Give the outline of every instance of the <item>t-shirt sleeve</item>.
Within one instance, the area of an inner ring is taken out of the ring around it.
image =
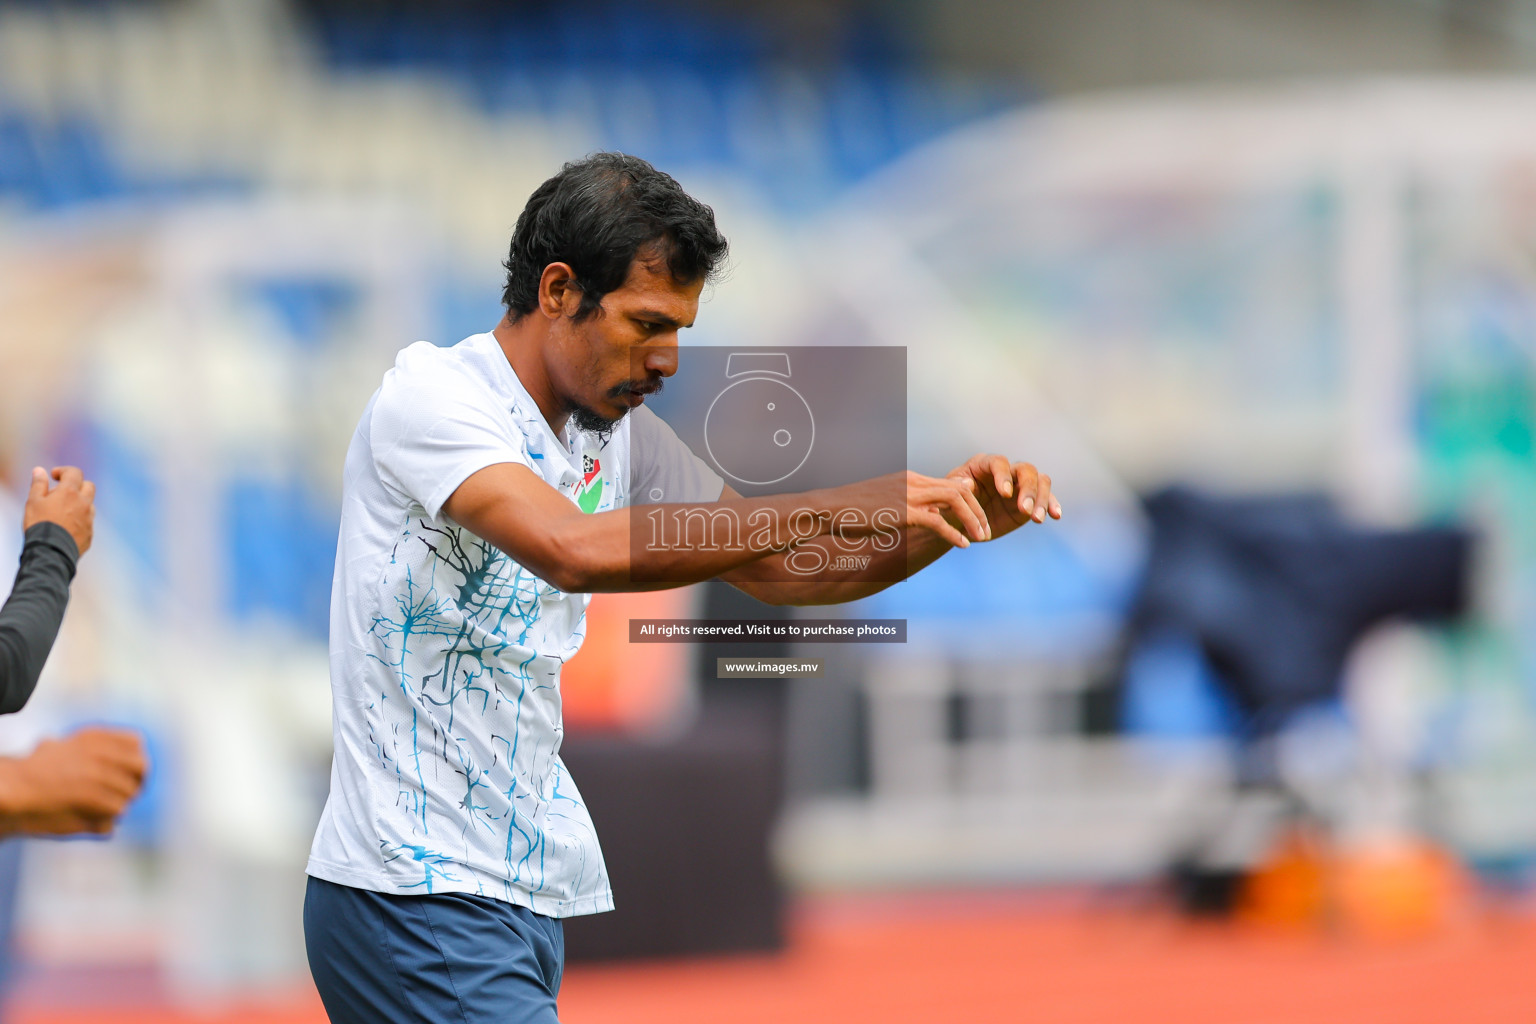
[[[35,524],[24,534],[26,539],[13,589],[0,612],[0,715],[19,711],[31,696],[60,627],[80,551],[65,528],[50,521]]]
[[[632,472],[630,504],[636,505],[666,502],[695,503],[718,501],[725,487],[720,476],[677,436],[670,426],[647,407],[641,406],[631,413],[630,445]]]
[[[430,518],[437,519],[444,502],[470,475],[492,464],[513,463],[532,467],[525,440],[515,432],[509,417],[478,384],[446,372],[387,376],[375,401],[370,426],[370,444],[381,481],[402,496],[423,506]]]

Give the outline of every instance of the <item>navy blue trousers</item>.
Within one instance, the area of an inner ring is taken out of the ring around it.
[[[556,1003],[565,956],[561,922],[494,899],[468,894],[389,895],[309,878],[304,908],[306,945],[312,975],[333,1024],[558,1024]]]

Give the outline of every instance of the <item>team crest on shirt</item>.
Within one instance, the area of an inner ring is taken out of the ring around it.
[[[597,453],[589,451],[583,455],[583,475],[576,489],[576,501],[583,512],[592,513],[598,508],[602,498],[604,487],[602,465]]]

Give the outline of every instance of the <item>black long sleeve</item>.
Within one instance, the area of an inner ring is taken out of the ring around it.
[[[0,715],[18,712],[30,698],[60,628],[79,554],[77,545],[68,531],[54,522],[37,523],[26,532],[19,568],[11,594],[0,612]]]

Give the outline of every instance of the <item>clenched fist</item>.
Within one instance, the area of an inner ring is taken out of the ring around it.
[[[93,537],[95,483],[85,480],[80,469],[73,467],[57,467],[50,474],[38,467],[33,470],[32,479],[24,510],[24,531],[41,522],[54,522],[69,531],[82,555],[89,548]],[[58,483],[50,489],[50,477]]]
[[[87,832],[107,833],[142,785],[148,763],[139,734],[123,729],[93,727],[80,730],[65,738],[44,740],[27,758],[0,758],[0,834],[60,835]]]

